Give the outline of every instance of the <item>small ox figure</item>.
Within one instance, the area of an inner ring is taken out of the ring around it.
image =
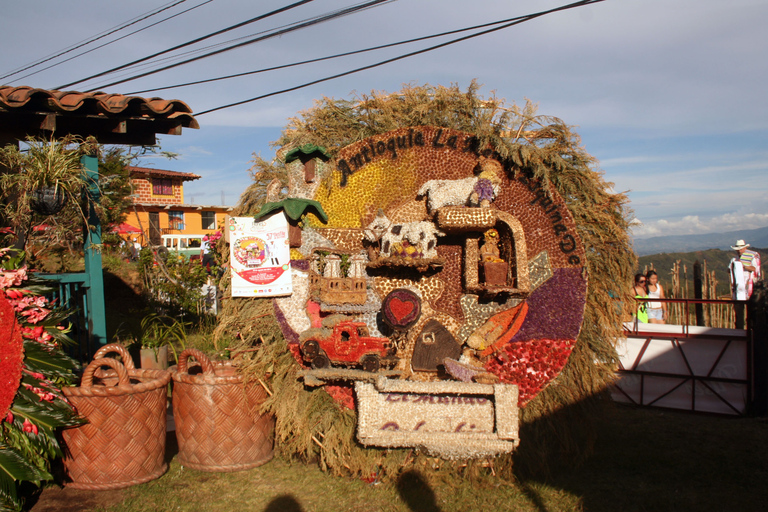
[[[443,232],[439,231],[433,223],[426,221],[420,221],[393,225],[380,208],[376,217],[365,229],[364,236],[369,242],[380,242],[380,257],[398,256],[430,259],[437,258],[437,236],[445,236]]]
[[[498,194],[500,190],[502,168],[497,160],[481,157],[479,165],[482,170],[477,176],[454,180],[430,180],[423,184],[418,191],[418,196],[427,196],[429,209],[431,213],[439,208],[446,206],[475,206],[488,207]]]
[[[470,177],[456,180],[431,180],[424,183],[418,192],[419,196],[427,195],[429,211],[434,211],[445,206],[481,206],[481,198],[490,202],[498,193],[499,187],[489,180],[481,177]],[[492,190],[492,197],[479,197],[486,188]]]

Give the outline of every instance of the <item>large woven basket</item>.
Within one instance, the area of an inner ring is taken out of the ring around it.
[[[203,471],[226,472],[246,470],[266,463],[273,457],[273,443],[274,419],[271,415],[259,413],[266,396],[264,388],[258,383],[251,382],[245,383],[232,364],[218,362],[214,364],[200,351],[189,348],[180,354],[177,368],[171,370],[174,382],[172,399],[176,433],[179,449],[178,460],[184,466]],[[188,358],[193,356],[200,366],[188,367]],[[203,370],[195,375],[195,370]]]
[[[80,387],[63,388],[62,391],[88,423],[76,428],[65,429],[62,434],[66,449],[63,461],[66,473],[72,481],[65,485],[78,489],[101,490],[122,488],[150,481],[162,475],[167,469],[165,458],[167,387],[171,377],[167,371],[136,369],[128,353],[123,347],[113,344],[101,348],[84,372]],[[122,355],[125,366],[115,359],[102,357],[112,351]],[[101,370],[106,365],[110,370]]]

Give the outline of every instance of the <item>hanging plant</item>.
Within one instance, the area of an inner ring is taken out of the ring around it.
[[[17,231],[26,235],[33,234],[33,226],[45,224],[47,229],[37,231],[46,237],[45,243],[55,243],[70,239],[69,234],[76,229],[76,218],[86,222],[88,209],[82,198],[89,184],[83,172],[81,157],[96,150],[97,146],[92,138],[84,140],[70,136],[61,139],[41,140],[29,138],[25,141],[25,147],[21,148],[14,144],[0,148],[0,165],[8,169],[0,178],[1,197],[3,201],[2,212],[7,220]],[[59,214],[68,205],[66,211],[56,218],[50,217]]]
[[[30,202],[30,206],[33,211],[42,215],[54,215],[60,212],[67,202],[67,197],[62,189],[55,185],[53,186],[45,186],[37,189],[31,192]]]

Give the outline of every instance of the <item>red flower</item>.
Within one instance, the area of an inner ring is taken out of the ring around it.
[[[23,431],[27,433],[32,433],[36,435],[38,435],[38,427],[27,419],[25,419],[23,425]]]
[[[18,323],[12,306],[8,300],[0,297],[0,417],[4,417],[13,402],[22,375],[23,349],[23,343],[20,327]]]
[[[487,371],[496,374],[503,383],[517,384],[519,390],[519,406],[523,407],[541,391],[562,370],[571,352],[575,340],[536,339],[511,343],[504,348],[503,352],[486,364]]]

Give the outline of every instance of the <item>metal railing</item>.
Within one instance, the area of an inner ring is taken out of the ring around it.
[[[638,299],[639,302],[660,302],[683,305],[678,324],[652,324],[635,321],[625,323],[625,338],[617,348],[620,358],[617,378],[613,391],[614,399],[644,406],[681,409],[720,414],[745,415],[752,404],[754,391],[753,364],[753,338],[750,330],[694,325],[697,304],[717,304],[732,308],[746,301],[702,299]]]
[[[89,306],[88,293],[90,285],[88,275],[84,273],[61,273],[57,274],[34,274],[38,277],[59,284],[48,296],[49,300],[54,301],[56,305],[71,311],[67,319],[72,329],[68,335],[76,344],[66,349],[70,356],[81,361],[87,361],[98,348],[93,342],[93,338],[89,324],[93,321]]]
[[[746,326],[746,307],[747,301],[740,300],[710,299],[668,298],[634,298],[637,303],[658,302],[680,306],[676,308],[668,307],[669,315],[667,325],[680,325],[682,329],[681,334],[687,334],[689,326],[705,326],[715,328],[735,328],[736,308],[742,308],[745,312],[744,322]],[[712,313],[708,314],[705,305],[715,306],[709,309],[730,309],[728,325],[724,325],[720,322],[712,322]],[[635,318],[634,322],[636,329],[644,324]],[[702,316],[704,321],[699,323]]]

